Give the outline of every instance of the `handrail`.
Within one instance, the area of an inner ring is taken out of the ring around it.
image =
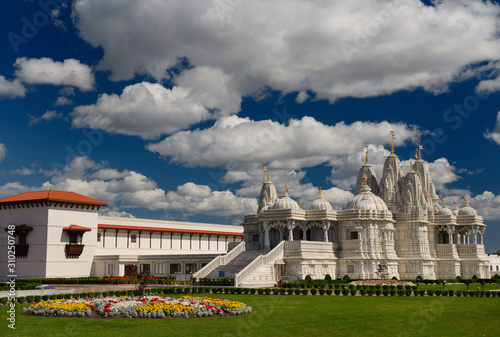
[[[245,242],[243,241],[235,247],[228,253],[224,255],[220,255],[216,257],[206,265],[197,272],[193,274],[193,278],[201,278],[205,277],[211,273],[214,270],[220,266],[228,263],[241,253],[241,252],[245,250]]]
[[[284,249],[284,245],[285,241],[282,241],[272,250],[265,255],[260,255],[238,273],[234,276],[234,282],[235,286],[238,286],[246,279],[259,267],[263,265],[272,263],[281,256],[283,255]]]

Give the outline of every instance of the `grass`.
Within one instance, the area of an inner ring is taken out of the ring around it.
[[[17,306],[16,327],[15,336],[157,336],[161,335],[178,336],[320,336],[328,335],[351,336],[500,336],[500,323],[497,316],[500,311],[500,298],[428,297],[368,297],[334,296],[226,295],[213,295],[213,297],[242,301],[252,306],[254,311],[250,314],[241,316],[181,319],[90,319],[43,317],[30,317],[21,315],[23,305]],[[8,307],[4,306],[0,308],[0,335],[14,335],[8,327],[7,314]]]

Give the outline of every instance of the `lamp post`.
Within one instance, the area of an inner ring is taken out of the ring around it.
[[[468,290],[469,288],[470,281],[469,280],[465,280],[467,281],[465,282],[467,287]]]
[[[447,280],[443,280],[442,285],[443,283],[443,289],[445,289],[446,281]]]

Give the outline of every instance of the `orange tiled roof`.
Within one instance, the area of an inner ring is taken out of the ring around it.
[[[78,225],[71,225],[67,227],[62,228],[64,229],[62,230],[73,231],[91,231],[91,228],[86,227]]]
[[[120,225],[102,224],[98,224],[98,229],[109,229],[126,230],[149,231],[169,232],[176,233],[201,234],[229,235],[230,236],[243,236],[243,233],[224,231],[199,230],[192,229],[164,228],[158,227],[136,226]]]
[[[5,204],[18,204],[28,202],[42,202],[47,201],[60,202],[64,202],[80,204],[101,206],[105,206],[109,205],[105,202],[95,199],[73,192],[50,190],[40,191],[26,192],[16,195],[2,199],[0,199],[0,205]]]

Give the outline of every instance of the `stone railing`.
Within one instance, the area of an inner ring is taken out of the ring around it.
[[[235,283],[234,281],[235,286],[239,286],[244,281],[258,268],[263,265],[271,264],[275,262],[278,258],[282,258],[284,250],[284,245],[286,241],[282,241],[273,249],[265,255],[260,255],[242,270],[235,275]]]
[[[215,258],[193,275],[194,278],[201,278],[206,277],[214,270],[218,267],[222,265],[226,265],[242,252],[245,251],[245,242],[243,241],[240,243],[230,251],[227,254],[218,256]]]
[[[356,252],[361,251],[361,241],[359,240],[343,240],[342,243],[342,250],[345,252],[349,252],[351,251]]]
[[[459,254],[474,254],[472,255],[481,254],[485,254],[484,245],[476,244],[459,244],[458,243],[457,248]]]
[[[450,244],[436,244],[436,253],[439,254],[450,254],[453,252],[452,247],[454,245]]]

